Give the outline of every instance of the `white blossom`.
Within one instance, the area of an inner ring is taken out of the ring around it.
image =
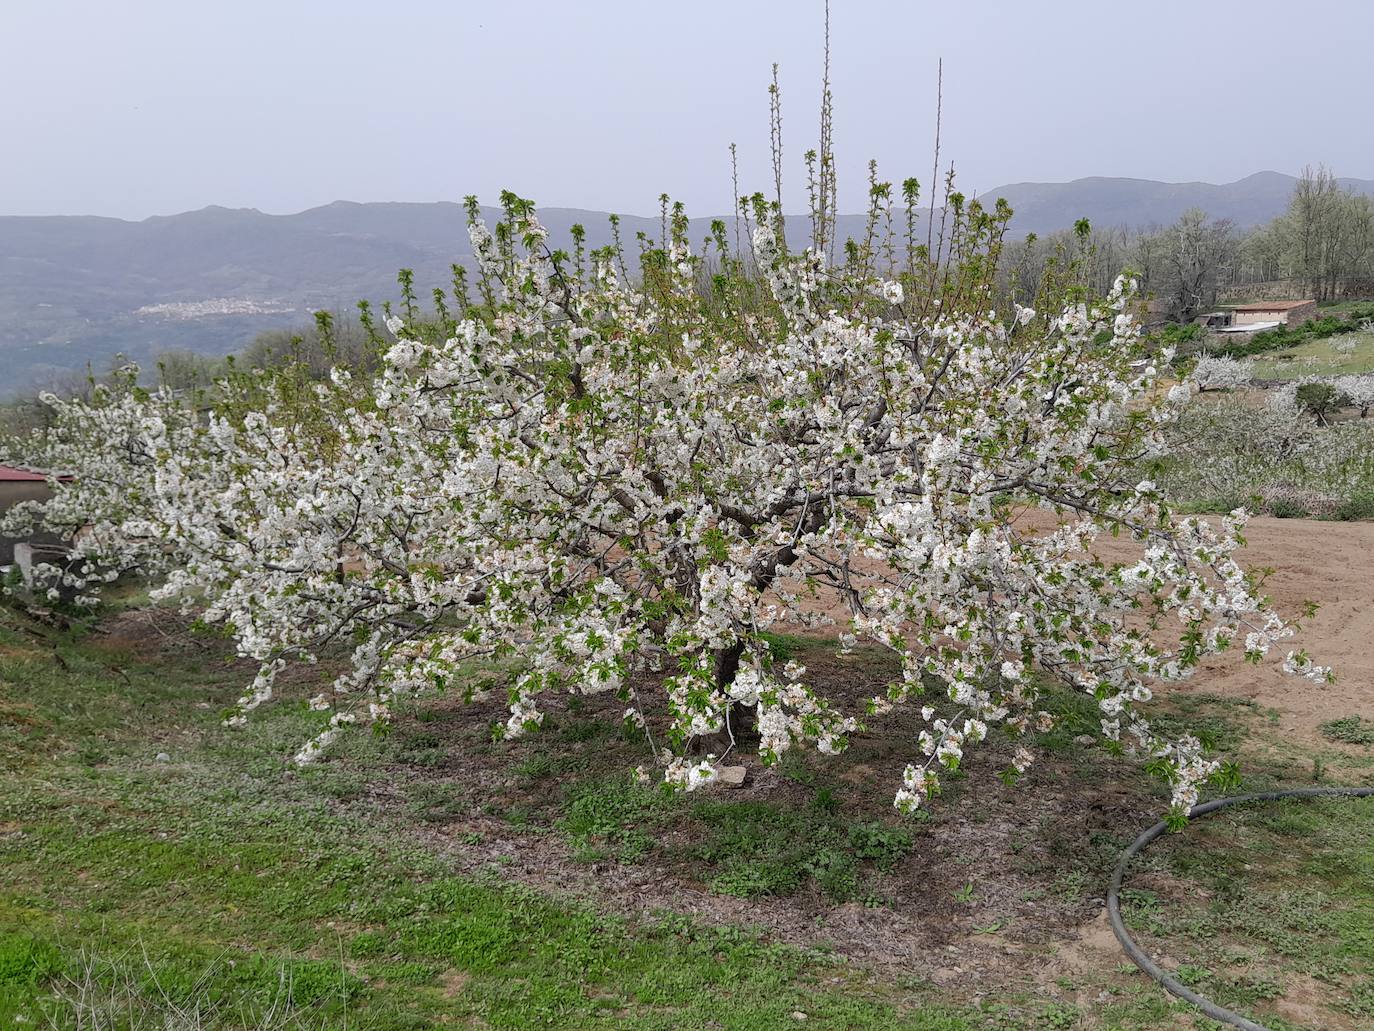
[[[475,695],[471,663],[497,656],[509,672],[509,714],[494,734],[511,739],[540,729],[547,695],[612,693],[631,702],[623,717],[643,730],[665,781],[691,791],[717,777],[715,752],[701,760],[704,737],[724,748],[751,714],[765,763],[798,746],[837,754],[866,719],[918,704],[923,723],[893,797],[899,811],[917,810],[999,723],[1022,736],[1054,726],[1038,700],[1048,677],[1099,701],[1103,734],[1115,741],[1124,729],[1165,767],[1181,806],[1217,768],[1193,741],[1163,742],[1138,714],[1154,682],[1183,680],[1235,638],[1257,656],[1292,631],[1254,595],[1235,556],[1244,519],[1175,518],[1154,483],[1129,474],[1137,455],[1159,454],[1180,405],[1158,402],[1156,367],[1144,362],[1127,278],[1102,302],[1075,301],[1043,316],[1017,307],[1009,324],[955,294],[930,298],[918,325],[895,309],[920,282],[882,280],[809,251],[785,251],[767,219],[755,231],[754,257],[769,298],[726,325],[699,291],[700,259],[676,236],[651,286],[632,287],[601,257],[585,281],[555,263],[532,209],[512,209],[510,235],[472,225],[472,247],[490,302],[462,313],[442,335],[388,319],[392,342],[374,378],[339,371],[311,388],[269,372],[225,382],[209,412],[169,392],[139,390],[132,370],[85,402],[50,399],[52,426],[31,448],[55,473],[51,500],[15,506],[4,524],[80,531],[71,562],[45,575],[90,597],[126,569],[155,579],[158,600],[177,600],[227,630],[260,671],[226,721],[235,728],[275,695],[280,670],[347,645],[347,669],[309,707],[332,712],[327,727],[294,756],[312,762],[352,723],[386,722],[409,695],[432,688]],[[846,610],[841,648],[864,641],[897,655],[902,675],[858,715],[822,695],[803,664],[776,662],[767,632],[781,623],[813,621],[816,594]],[[1204,358],[1194,377],[1209,388],[1248,379],[1249,369]],[[1094,556],[1093,545],[1108,530],[1121,533],[1134,554],[1114,563]],[[1328,673],[1299,653],[1284,668],[1316,681]],[[1029,534],[1018,518],[1040,508],[1048,528]],[[1142,613],[1179,636],[1150,637]],[[1029,745],[1020,746],[1012,768],[1029,768]]]

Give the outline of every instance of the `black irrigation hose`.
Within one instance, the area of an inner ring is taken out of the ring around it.
[[[1123,853],[1113,873],[1106,898],[1107,909],[1112,928],[1127,955],[1139,968],[1174,995],[1190,1002],[1209,1017],[1247,1031],[1271,1031],[1266,1027],[1218,1005],[1192,991],[1153,962],[1132,938],[1125,927],[1120,913],[1119,894],[1127,867],[1134,857],[1168,828],[1162,820],[1144,832]],[[1374,796],[1374,788],[1315,787],[1226,797],[1195,806],[1189,812],[1189,817],[1195,818],[1238,803],[1312,797],[1357,797]]]

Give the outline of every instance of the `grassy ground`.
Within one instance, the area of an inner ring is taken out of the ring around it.
[[[1127,923],[1146,947],[1169,955],[1183,982],[1223,1005],[1250,1013],[1275,1030],[1298,1027],[1374,1027],[1374,808],[1374,798],[1351,800],[1296,800],[1258,804],[1202,820],[1185,836],[1167,839],[1149,854],[1144,872],[1132,878],[1124,899]]]
[[[1370,302],[1367,298],[1358,300],[1326,301],[1318,303],[1319,312],[1322,317],[1333,315],[1342,316],[1364,313],[1368,310]]]
[[[648,1028],[1144,1028],[1188,1026],[1190,1012],[1121,965],[1110,939],[1071,964],[1059,954],[1099,912],[1103,879],[1121,845],[1159,804],[1158,789],[1077,739],[1090,717],[1074,698],[1057,699],[1065,720],[1045,741],[1050,802],[994,784],[954,783],[949,805],[915,826],[885,816],[886,796],[860,780],[863,770],[909,746],[903,741],[860,741],[844,766],[792,761],[772,780],[760,774],[748,792],[665,800],[612,774],[637,747],[576,708],[553,714],[548,733],[528,743],[495,743],[454,699],[426,703],[404,715],[388,738],[354,737],[330,762],[296,773],[282,763],[318,718],[291,700],[263,710],[244,733],[221,729],[218,714],[245,681],[221,642],[107,620],[103,635],[36,627],[5,611],[0,626],[0,1026],[352,1028],[630,1026]],[[1291,990],[1286,977],[1331,971],[1342,993],[1336,1019],[1360,1012],[1374,936],[1360,915],[1374,881],[1348,811],[1319,805],[1303,816],[1302,836],[1322,841],[1323,850],[1287,849],[1296,867],[1271,870],[1257,851],[1265,877],[1325,876],[1311,889],[1357,914],[1322,925],[1322,957],[1348,956],[1344,972],[1275,950],[1265,1007]],[[1228,751],[1256,741],[1268,757],[1251,768],[1257,783],[1370,778],[1374,748],[1342,741],[1318,771],[1309,757],[1286,754],[1267,714],[1232,700],[1189,695],[1163,716]],[[1158,921],[1163,945],[1219,978],[1233,975],[1201,952],[1215,928],[1168,915],[1192,882],[1212,893],[1217,869],[1234,870],[1224,840],[1209,829],[1176,842],[1192,860],[1168,867],[1175,884],[1136,915]],[[851,945],[884,934],[918,943],[909,958],[881,963]],[[787,641],[820,668],[824,648]],[[883,671],[836,668],[832,675],[860,679]],[[1094,785],[1092,804],[1068,805]]]
[[[1305,376],[1333,376],[1374,372],[1374,333],[1354,332],[1347,334],[1309,341],[1291,348],[1257,356],[1255,360],[1254,375],[1256,379],[1266,380],[1295,379]],[[1354,344],[1352,353],[1343,353],[1338,346]]]

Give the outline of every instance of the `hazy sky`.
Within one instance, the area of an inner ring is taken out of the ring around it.
[[[782,65],[786,173],[800,208],[803,152],[816,138],[822,32],[820,0],[492,0],[482,3],[331,0],[0,0],[0,214],[108,214],[135,219],[216,204],[285,213],[336,200],[436,200],[513,189],[544,204],[651,214],[662,191],[684,200],[693,214],[717,214],[730,205],[729,142],[739,143],[742,187],[762,190],[769,184],[766,86],[772,61]],[[1374,135],[1367,124],[1374,91],[1374,0],[1158,0],[1125,4],[1108,0],[832,0],[832,64],[842,210],[862,207],[865,162],[876,157],[886,177],[930,179],[937,56],[945,61],[943,155],[955,161],[961,188],[979,193],[1006,182],[1104,175],[1221,182],[1267,168],[1294,173],[1306,163],[1325,162],[1341,175],[1374,178]]]

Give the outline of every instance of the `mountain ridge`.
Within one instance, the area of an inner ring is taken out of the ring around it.
[[[0,394],[12,394],[58,378],[89,363],[100,371],[117,352],[143,362],[162,351],[181,349],[216,355],[234,352],[264,329],[304,324],[314,308],[350,308],[360,298],[394,298],[396,270],[410,267],[420,287],[448,284],[453,262],[471,263],[464,207],[457,202],[338,201],[284,215],[217,205],[134,221],[95,215],[0,216]],[[977,194],[985,200],[1004,196],[1014,211],[1009,233],[1014,237],[1065,229],[1084,216],[1099,227],[1166,225],[1193,206],[1247,229],[1271,219],[1285,209],[1296,178],[1263,170],[1229,184],[1173,183],[1123,177],[1086,177],[1062,183],[1011,183]],[[573,207],[539,208],[553,246],[567,246],[573,223],[584,224],[589,248],[610,243],[609,213]],[[660,217],[621,215],[621,236],[633,250],[638,232],[657,239]],[[865,216],[854,214],[839,217],[839,237],[861,235]],[[788,216],[788,229],[795,240],[810,232],[806,216]],[[711,218],[695,218],[690,231],[694,242],[705,238]],[[1346,179],[1346,188],[1374,195],[1374,181]],[[482,208],[488,220],[500,214],[494,208]]]

